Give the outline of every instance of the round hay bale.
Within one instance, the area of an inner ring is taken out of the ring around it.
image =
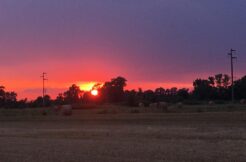
[[[61,105],[57,105],[59,106],[54,106],[54,111],[58,113],[59,112],[61,111],[62,107]]]
[[[214,105],[215,104],[214,101],[209,101],[208,104],[210,105]]]
[[[63,105],[62,108],[62,115],[67,116],[71,116],[72,114],[72,106],[70,105]]]
[[[246,100],[245,99],[241,99],[240,102],[240,104],[246,104]]]
[[[177,108],[181,109],[183,107],[183,103],[182,102],[178,102],[180,103],[177,103]]]
[[[159,102],[158,104],[158,108],[162,109],[162,111],[167,111],[168,109],[168,103],[164,102]]]
[[[140,102],[138,105],[138,107],[144,107],[144,103]]]
[[[149,107],[153,108],[157,108],[158,107],[158,103],[151,103],[150,102]]]

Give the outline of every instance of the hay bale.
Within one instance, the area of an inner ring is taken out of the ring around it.
[[[168,109],[168,103],[164,102],[158,102],[156,103],[151,103],[150,106],[152,108],[156,108],[166,112]]]
[[[240,104],[246,104],[246,100],[245,99],[241,99],[240,102]]]
[[[157,108],[158,107],[158,103],[151,103],[150,102],[149,107],[153,108]]]
[[[57,105],[59,106],[54,106],[54,110],[57,114],[58,113],[61,111],[62,107],[61,105]]]
[[[214,101],[209,101],[208,104],[210,105],[214,105],[215,104]]]
[[[181,109],[182,107],[183,109],[183,104],[184,103],[181,102],[177,103],[177,108]]]
[[[165,112],[168,111],[168,103],[164,102],[159,102],[157,106],[159,108],[163,111]]]
[[[62,111],[62,115],[67,116],[71,116],[72,114],[72,106],[70,105],[64,105],[62,106],[61,107]]]
[[[138,105],[138,107],[144,107],[144,103],[140,102]]]

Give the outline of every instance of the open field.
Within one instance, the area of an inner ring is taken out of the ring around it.
[[[56,161],[63,162],[67,161],[72,162],[82,161],[103,162],[117,161],[124,162],[130,161],[135,162],[163,161],[174,162],[190,161],[195,162],[205,161],[234,162],[246,162],[246,111],[231,112],[177,113],[133,113],[96,110],[75,110],[72,116],[49,115],[45,116],[38,115],[40,111],[34,110],[0,110],[0,161],[7,162],[31,162],[29,161],[41,162],[45,161],[52,162]]]

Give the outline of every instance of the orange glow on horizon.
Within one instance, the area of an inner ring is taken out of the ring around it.
[[[36,99],[37,97],[42,95],[42,84],[41,80],[38,78],[35,80],[15,80],[11,79],[7,81],[1,81],[0,85],[4,85],[6,89],[6,91],[14,91],[18,94],[17,98],[20,99],[28,98],[30,100]],[[126,87],[125,86],[125,90],[129,90],[133,89],[138,90],[138,88],[142,88],[143,91],[149,89],[154,90],[159,87],[168,88],[174,87],[181,88],[189,88],[191,91],[193,88],[192,83],[186,82],[165,82],[167,83],[159,82],[137,82],[129,80]],[[67,91],[68,89],[74,82],[70,81],[64,81],[50,80],[46,82],[46,86],[47,94],[51,96],[54,100],[58,94]],[[102,87],[104,82],[101,79],[99,82],[95,81],[79,81],[75,82],[80,88],[82,90],[91,93],[92,90]],[[101,84],[93,89],[93,86],[98,83]]]
[[[98,83],[99,82],[87,82],[83,83],[80,83],[79,86],[81,90],[86,91],[90,91],[94,88],[92,87]]]

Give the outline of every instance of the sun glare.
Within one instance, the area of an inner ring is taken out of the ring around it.
[[[98,90],[92,90],[91,93],[93,96],[97,96],[98,94]]]
[[[96,83],[97,82],[89,82],[87,83],[81,83],[80,85],[80,89],[84,91],[91,91],[93,87]]]

